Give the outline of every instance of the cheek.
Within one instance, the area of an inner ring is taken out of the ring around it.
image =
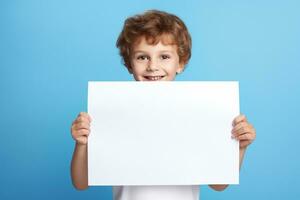
[[[165,66],[164,67],[166,71],[170,74],[176,74],[176,72],[179,67],[179,66],[178,62],[174,61],[169,61],[171,62],[165,63]]]
[[[138,76],[142,76],[144,72],[145,68],[144,70],[145,66],[143,64],[139,63],[132,63],[132,71],[133,75],[137,78]]]

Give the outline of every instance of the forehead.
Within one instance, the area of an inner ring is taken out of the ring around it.
[[[174,42],[173,37],[169,35],[161,35],[161,36],[154,38],[155,37],[150,37],[142,36],[136,39],[132,46],[132,48],[133,52],[138,51],[156,50],[165,51],[175,51],[177,50],[177,46]]]

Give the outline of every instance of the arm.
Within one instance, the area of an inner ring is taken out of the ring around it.
[[[232,138],[234,138],[240,141],[239,161],[239,169],[241,169],[242,164],[246,150],[246,149],[254,140],[256,136],[256,133],[254,127],[250,124],[247,121],[246,117],[243,115],[238,115],[240,116],[236,117],[233,121]],[[209,185],[211,188],[217,191],[222,191],[226,189],[229,185],[227,184],[221,184],[217,185]]]
[[[80,113],[79,115],[73,123],[71,128],[72,136],[76,142],[76,143],[71,163],[71,174],[72,182],[75,188],[79,190],[83,190],[87,188],[88,188],[88,178],[87,157],[87,138],[90,132],[90,122],[91,120],[87,113]]]
[[[72,160],[71,163],[71,174],[72,182],[75,188],[79,190],[83,190],[88,188],[88,179],[87,160],[87,145],[76,144],[75,147]]]

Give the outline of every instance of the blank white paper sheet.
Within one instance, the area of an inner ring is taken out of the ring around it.
[[[231,138],[232,122],[235,117],[239,115],[239,84],[235,81],[174,81],[146,82],[126,81],[106,82],[88,82],[88,112],[92,119],[90,135],[88,141],[88,181],[90,186],[101,185],[105,186],[126,185],[191,185],[214,184],[239,184],[239,142]]]

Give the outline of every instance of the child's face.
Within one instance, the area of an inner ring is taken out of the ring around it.
[[[140,41],[140,42],[134,45],[132,50],[131,61],[131,68],[129,71],[134,77],[136,81],[170,81],[175,79],[176,73],[180,73],[184,68],[184,64],[179,62],[179,57],[177,53],[177,45],[164,45],[161,41],[155,45],[149,45],[144,37]]]

